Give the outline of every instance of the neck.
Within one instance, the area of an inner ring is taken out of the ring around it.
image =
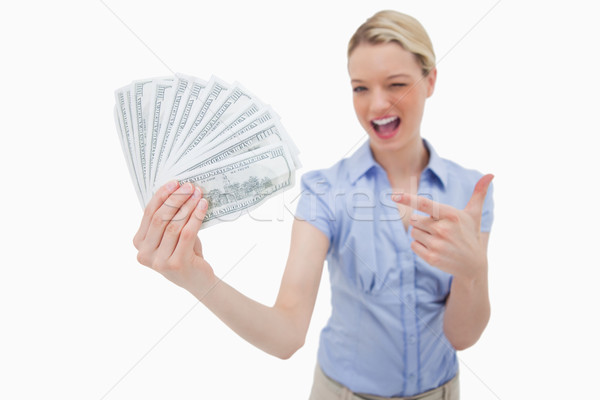
[[[414,177],[419,178],[421,173],[426,166],[429,160],[429,153],[424,144],[420,135],[417,135],[414,140],[397,149],[391,150],[374,149],[371,145],[372,152],[375,159],[384,169],[387,173],[390,182],[404,181]]]

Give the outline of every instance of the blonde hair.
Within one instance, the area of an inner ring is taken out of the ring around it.
[[[389,10],[385,10],[376,13],[362,24],[356,31],[351,38],[348,45],[348,58],[357,46],[363,43],[376,44],[393,42],[397,43],[406,50],[414,54],[422,69],[423,75],[427,75],[435,66],[435,55],[431,41],[426,31],[419,21],[408,15],[395,11]]]

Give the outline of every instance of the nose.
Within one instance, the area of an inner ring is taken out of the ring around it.
[[[382,90],[377,89],[372,91],[370,106],[370,110],[373,115],[378,116],[382,116],[386,114],[390,110],[393,105],[393,100],[388,93]]]

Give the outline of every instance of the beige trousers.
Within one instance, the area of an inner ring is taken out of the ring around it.
[[[391,398],[351,392],[348,388],[344,386],[325,375],[318,364],[315,369],[313,385],[309,400],[459,400],[459,385],[458,374],[452,379],[443,385],[439,387],[415,396],[405,397],[395,397]]]

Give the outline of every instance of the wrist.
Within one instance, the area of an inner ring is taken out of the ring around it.
[[[200,279],[198,279],[195,285],[189,289],[188,289],[198,300],[202,302],[209,294],[220,282],[219,276],[218,278],[211,267],[208,270],[202,271]]]
[[[460,286],[466,288],[472,288],[478,286],[482,284],[487,284],[488,271],[487,262],[470,269],[468,274],[458,274],[453,276],[453,286]]]

